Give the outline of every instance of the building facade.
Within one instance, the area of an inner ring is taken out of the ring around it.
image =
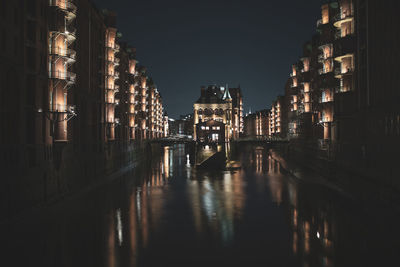
[[[170,119],[169,128],[169,133],[170,135],[179,136],[186,136],[190,138],[193,138],[193,124],[194,126],[193,119],[193,114],[187,114],[185,115],[181,115],[179,119],[173,120],[175,119]]]
[[[316,28],[317,32],[303,47],[303,54],[291,67],[290,76],[285,87],[284,101],[273,101],[270,114],[270,135],[274,136],[279,132],[286,131],[288,138],[313,150],[318,149],[328,158],[372,166],[382,166],[387,162],[391,162],[399,146],[400,120],[400,107],[397,103],[400,96],[399,90],[395,89],[399,81],[393,67],[400,58],[396,48],[400,42],[400,35],[392,25],[398,25],[400,20],[395,11],[400,5],[397,1],[389,0],[383,4],[370,0],[339,0],[337,1],[326,1],[321,7],[321,18],[317,22]],[[286,105],[287,113],[284,118],[277,119]],[[287,119],[286,127],[282,119]],[[394,171],[389,171],[389,177]]]
[[[269,116],[270,110],[265,109],[265,110],[258,111],[254,113],[246,115],[244,118],[244,137],[259,138],[264,139],[269,137],[270,136],[269,129],[270,126],[269,121]]]
[[[210,86],[201,88],[201,95],[194,105],[194,115],[193,134],[194,140],[204,142],[212,141],[217,142],[227,142],[233,139],[238,138],[243,131],[243,100],[240,88],[230,89],[227,87]],[[220,122],[221,124],[222,122],[224,130],[222,131]],[[232,91],[234,97],[230,96]]]
[[[154,84],[147,85],[149,76],[136,60],[135,49],[120,40],[122,35],[117,30],[115,13],[108,11],[99,11],[89,0],[22,0],[20,1],[3,1],[0,15],[2,36],[1,41],[1,71],[7,75],[1,75],[1,143],[4,147],[1,152],[6,155],[15,154],[18,159],[9,161],[14,164],[33,165],[39,160],[45,160],[52,156],[40,151],[50,151],[53,146],[71,144],[77,149],[90,147],[96,151],[102,151],[108,142],[116,142],[166,137],[167,121],[161,95]],[[11,79],[14,90],[7,90],[11,85]],[[10,105],[11,99],[15,104]]]

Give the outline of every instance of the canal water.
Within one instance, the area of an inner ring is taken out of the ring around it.
[[[344,266],[398,266],[399,234],[397,216],[381,210],[370,210],[354,198],[317,179],[307,179],[306,173],[299,179],[289,175],[271,155],[268,147],[249,146],[233,149],[229,159],[240,168],[220,169],[195,169],[194,152],[184,145],[166,146],[142,167],[128,172],[107,184],[41,211],[33,212],[14,220],[12,224],[2,224],[0,232],[2,266],[145,266]]]

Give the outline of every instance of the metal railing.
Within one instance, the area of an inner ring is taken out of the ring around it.
[[[77,10],[77,8],[73,3],[71,0],[49,0],[49,5],[51,6],[55,6],[61,9],[65,10],[74,14],[76,14]]]
[[[53,104],[54,105],[50,105],[49,110],[50,112],[67,113],[75,113],[75,106],[73,105],[69,105]]]
[[[333,98],[331,97],[323,97],[325,98],[321,97],[319,99],[319,103],[329,103],[333,102]]]
[[[66,80],[68,82],[75,82],[76,80],[76,74],[71,72],[65,71],[61,71],[55,70],[57,71],[49,71],[49,78],[55,79]]]
[[[71,25],[67,25],[65,28],[64,34],[68,35],[69,37],[76,38],[76,31],[77,31],[75,27],[70,24]]]
[[[72,49],[69,48],[65,49],[58,47],[52,47],[50,50],[50,54],[55,55],[66,57],[67,57],[74,60],[76,59],[76,51]]]
[[[350,13],[352,12],[341,12],[337,14],[333,17],[333,21],[336,22],[347,19],[348,18],[352,18],[353,16],[354,15]]]
[[[318,70],[319,75],[327,74],[332,72],[332,70],[326,70],[322,68]]]

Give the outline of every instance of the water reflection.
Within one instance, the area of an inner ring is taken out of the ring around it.
[[[380,219],[369,216],[361,210],[359,205],[341,194],[323,185],[310,183],[295,179],[286,173],[272,156],[268,147],[259,146],[227,147],[227,162],[241,162],[241,167],[233,170],[199,170],[195,168],[195,148],[181,145],[162,147],[159,155],[153,155],[152,160],[110,184],[36,217],[26,218],[18,223],[2,228],[1,235],[10,249],[1,251],[18,266],[106,266],[110,267],[125,266],[201,266],[208,265],[233,266],[365,266],[385,266],[379,263],[395,259],[399,243],[398,239],[397,220],[393,215],[382,228]]]
[[[269,189],[271,194],[271,200],[279,206],[286,210],[291,227],[292,236],[291,239],[293,252],[300,260],[303,266],[334,266],[333,255],[334,241],[332,235],[335,228],[334,220],[328,220],[328,214],[333,212],[332,207],[329,203],[324,202],[324,197],[319,198],[318,202],[308,203],[309,200],[315,201],[315,191],[311,197],[304,195],[299,199],[299,191],[303,188],[296,180],[288,178],[286,174],[282,174],[280,163],[263,150],[257,149],[255,152],[257,160],[256,172],[267,168]],[[307,188],[302,193],[307,194]],[[316,188],[318,191],[322,188]],[[259,162],[262,162],[261,167]]]
[[[240,220],[245,201],[244,187],[240,172],[230,172],[226,171],[222,173],[195,173],[188,185],[188,193],[192,208],[196,231],[199,237],[205,232],[211,231],[212,234],[218,236],[219,240],[225,245],[229,244],[234,238],[234,227],[235,221]]]

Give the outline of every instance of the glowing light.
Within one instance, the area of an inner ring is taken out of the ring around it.
[[[116,214],[117,220],[117,227],[118,237],[119,245],[121,246],[123,241],[122,228],[121,211],[122,210],[118,209]]]
[[[190,157],[188,153],[186,156],[187,162],[186,160],[186,165],[189,166],[190,166]]]
[[[316,235],[319,240],[320,237],[320,233],[318,231]]]

